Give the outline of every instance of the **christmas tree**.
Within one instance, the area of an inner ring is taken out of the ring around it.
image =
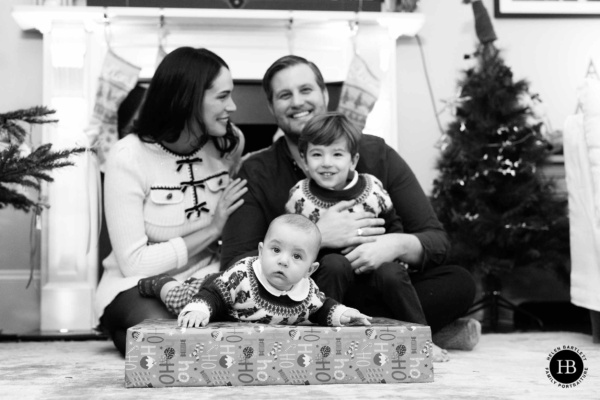
[[[42,205],[40,201],[29,198],[24,189],[29,188],[40,190],[42,181],[50,182],[54,181],[49,173],[55,169],[73,165],[69,157],[73,154],[84,152],[85,148],[78,148],[54,151],[51,144],[44,144],[34,149],[26,142],[29,136],[28,132],[22,125],[26,124],[33,125],[58,122],[47,117],[55,112],[44,107],[35,107],[26,109],[0,114],[0,209],[10,205],[17,209],[27,212],[34,208],[38,209]]]
[[[433,184],[432,203],[451,240],[452,246],[451,261],[487,276],[499,276],[519,266],[541,266],[561,273],[562,278],[567,276],[566,267],[569,255],[568,225],[566,215],[566,200],[556,199],[552,182],[540,174],[540,166],[550,153],[551,146],[543,134],[543,125],[535,115],[527,82],[523,80],[514,81],[511,69],[507,66],[493,43],[496,38],[488,18],[484,36],[481,25],[477,31],[480,42],[474,56],[477,65],[465,71],[459,83],[459,96],[453,102],[456,119],[450,123],[441,143],[442,152],[437,164],[439,175]]]

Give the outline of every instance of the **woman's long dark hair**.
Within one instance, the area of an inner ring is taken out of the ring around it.
[[[208,134],[199,112],[206,90],[210,88],[222,68],[230,69],[223,59],[211,51],[202,48],[182,47],[174,50],[165,57],[158,67],[151,81],[134,127],[134,131],[143,142],[156,143],[164,142],[171,143],[177,141],[186,125],[192,118],[196,118],[202,131],[197,144],[198,149],[202,146],[211,138],[222,155],[235,149],[239,141],[238,137],[234,134],[232,125],[228,122],[226,135],[222,137],[213,137]]]

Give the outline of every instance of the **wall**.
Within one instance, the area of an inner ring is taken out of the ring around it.
[[[531,92],[539,94],[545,105],[553,129],[561,129],[566,117],[575,111],[577,104],[577,88],[584,79],[591,58],[600,69],[600,25],[597,18],[583,19],[568,18],[534,19],[494,19],[493,14],[493,0],[483,0],[489,12],[498,38],[495,45],[502,50],[507,65],[511,67],[515,78],[529,80]],[[437,124],[429,95],[422,62],[416,39],[402,39],[398,40],[398,89],[400,105],[398,113],[399,123],[399,150],[413,168],[425,190],[430,193],[433,180],[436,176],[435,163],[439,151],[434,147],[441,134]],[[463,59],[463,55],[474,52],[476,41],[472,5],[464,5],[461,0],[445,1],[431,1],[421,0],[418,10],[426,15],[425,25],[419,34],[422,42],[435,101],[438,111],[444,107],[442,101],[455,95],[461,72],[470,65],[470,61]],[[440,114],[442,128],[451,118],[448,112]]]
[[[31,215],[8,207],[0,211],[0,330],[4,333],[16,333],[33,331],[39,329],[40,314],[39,293],[39,267],[35,270],[34,280],[27,290],[26,286],[29,278],[30,260],[30,233]],[[40,105],[42,101],[42,46],[41,35],[36,33],[23,33],[12,18],[10,12],[13,5],[32,4],[29,0],[9,0],[0,2],[0,36],[2,40],[0,51],[0,113]]]
[[[595,38],[600,38],[600,24],[594,19],[493,19],[498,38],[497,46],[503,50],[507,65],[511,66],[515,77],[530,80],[532,91],[539,93],[546,105],[549,117],[554,127],[560,129],[565,118],[576,109],[576,89],[585,75],[591,54],[600,54],[600,45],[595,43]],[[399,150],[413,168],[419,180],[428,193],[431,189],[431,184],[436,175],[435,163],[438,153],[435,144],[441,134],[435,119],[420,53],[416,39],[402,39],[398,40]],[[431,1],[421,0],[418,10],[426,15],[426,23],[420,34],[437,110],[442,108],[441,100],[452,97],[456,92],[460,71],[468,67],[469,61],[463,60],[463,54],[473,53],[476,42],[471,6],[462,4],[461,0],[447,1]],[[39,295],[35,288],[25,289],[29,266],[29,215],[8,209],[0,211],[0,326],[5,332],[25,332],[39,327]],[[5,0],[0,3],[0,36],[3,40],[0,56],[0,112],[38,105],[42,98],[42,42],[39,34],[21,32],[10,16],[11,6],[19,4],[32,4],[27,0]],[[450,120],[451,116],[446,111],[440,115],[442,127]],[[484,3],[492,16],[493,0],[485,0]]]

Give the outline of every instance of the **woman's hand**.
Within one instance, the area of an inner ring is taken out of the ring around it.
[[[326,210],[321,216],[317,224],[322,236],[322,248],[344,248],[357,246],[366,243],[373,242],[376,236],[384,234],[385,230],[382,226],[385,222],[382,218],[374,218],[373,213],[363,212],[348,212],[347,210],[356,204],[354,201],[342,201]]]
[[[220,236],[229,216],[242,205],[244,201],[241,197],[249,190],[245,187],[247,182],[245,179],[236,178],[236,179],[230,182],[223,192],[217,204],[212,223],[211,225],[216,229],[219,236]]]

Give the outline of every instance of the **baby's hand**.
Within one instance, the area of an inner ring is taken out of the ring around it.
[[[357,309],[350,308],[342,314],[340,318],[340,322],[344,325],[372,325],[369,321],[373,318],[360,313]]]
[[[209,315],[203,312],[199,311],[188,311],[188,312],[180,314],[178,318],[178,325],[181,327],[197,327],[206,326],[209,321],[210,317]]]

